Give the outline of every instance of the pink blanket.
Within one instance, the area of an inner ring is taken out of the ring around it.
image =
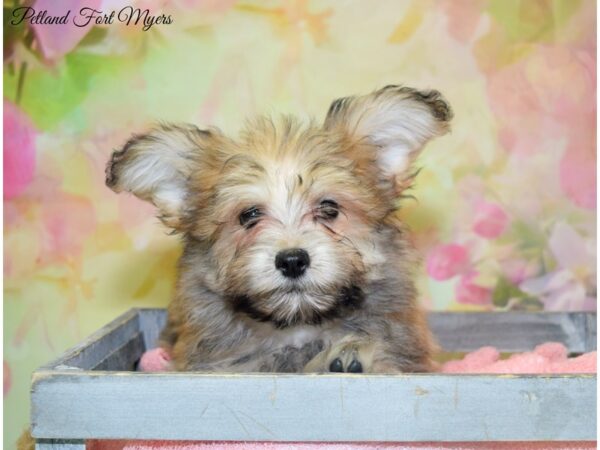
[[[444,373],[528,373],[532,374],[563,373],[596,373],[596,351],[568,359],[567,350],[563,344],[550,342],[538,346],[531,352],[520,353],[511,355],[508,359],[501,360],[499,351],[493,347],[484,347],[476,351],[469,353],[461,360],[449,361],[442,366],[440,371]],[[170,369],[170,357],[164,349],[158,348],[147,352],[140,359],[140,370],[148,372],[155,372],[166,371]]]
[[[450,361],[444,364],[441,371],[445,373],[511,373],[515,374],[586,373],[596,373],[597,351],[586,353],[576,357],[568,358],[566,348],[561,343],[546,343],[536,347],[534,351],[510,355],[508,359],[501,360],[499,351],[492,347],[484,347],[476,351],[467,354],[462,360]]]
[[[460,450],[517,450],[581,450],[596,449],[596,442],[503,442],[475,443],[471,442],[435,443],[282,443],[260,442],[200,442],[178,441],[88,441],[87,450],[354,450],[418,450],[441,450],[445,449]]]
[[[473,450],[477,449],[506,450],[520,449],[525,450],[596,449],[596,442],[490,442],[486,444],[471,442],[433,443],[287,443],[263,442],[219,442],[155,441],[97,440],[87,442],[87,450],[257,450],[373,450],[378,449],[387,450],[438,449]],[[547,343],[537,347],[531,352],[515,354],[507,359],[500,359],[500,353],[494,347],[485,347],[468,354],[462,359],[445,363],[440,370],[444,373],[596,373],[596,352],[590,352],[574,358],[568,358],[566,349],[561,343]],[[140,362],[140,369],[149,372],[164,371],[170,369],[170,357],[164,349],[155,349],[145,353]]]

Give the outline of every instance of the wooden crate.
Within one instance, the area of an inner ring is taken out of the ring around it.
[[[165,310],[134,308],[56,359],[33,373],[31,422],[38,449],[81,450],[86,439],[134,439],[264,441],[558,441],[596,439],[596,375],[468,375],[426,374],[371,375],[357,374],[237,374],[173,373],[141,373],[132,371],[144,350],[154,347],[166,317]],[[596,350],[596,315],[591,313],[431,313],[429,323],[446,352],[467,352],[489,344],[505,352],[526,351],[543,342],[552,341],[563,342],[572,354]]]

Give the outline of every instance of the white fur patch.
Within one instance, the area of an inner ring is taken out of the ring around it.
[[[372,141],[381,148],[380,152],[377,157],[378,164],[385,174],[392,175],[405,171],[416,155],[429,140],[441,133],[441,124],[433,116],[428,106],[412,100],[406,99],[400,100],[388,99],[388,100],[369,105],[365,111],[361,111],[356,124],[355,132],[359,135],[369,136]]]
[[[190,169],[189,154],[197,150],[195,144],[187,137],[183,133],[174,131],[164,132],[154,132],[153,140],[141,140],[133,145],[127,152],[133,152],[133,156],[123,168],[119,176],[120,187],[140,197],[151,201],[161,210],[161,214],[169,216],[175,216],[183,205],[186,193],[186,182]]]

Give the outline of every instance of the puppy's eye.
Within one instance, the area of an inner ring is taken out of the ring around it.
[[[339,214],[339,206],[336,201],[326,199],[321,202],[318,207],[317,212],[317,216],[322,219],[327,220],[334,220]]]
[[[248,229],[256,225],[264,214],[258,207],[254,206],[245,210],[240,214],[239,219],[240,224]]]

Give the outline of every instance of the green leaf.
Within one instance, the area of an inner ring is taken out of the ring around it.
[[[541,1],[529,0],[518,1],[510,0],[497,0],[489,3],[488,11],[493,22],[501,27],[511,42],[553,42],[556,38],[556,33],[569,23],[569,19],[580,9],[581,0],[545,0]]]
[[[27,79],[20,105],[25,112],[30,116],[39,130],[50,131],[77,108],[85,99],[89,91],[95,86],[99,79],[118,77],[118,73],[128,65],[125,57],[121,57],[98,55],[81,52],[75,52],[69,54],[52,69],[41,67],[27,71]],[[18,81],[18,74],[11,74],[5,66],[4,77],[5,96],[14,101],[16,96]]]
[[[79,43],[77,47],[80,48],[80,47],[93,46],[101,42],[108,34],[108,27],[100,27],[96,26],[91,29]]]
[[[3,46],[4,56],[4,60],[5,60],[12,55],[13,49],[16,42],[24,40],[25,33],[27,29],[26,23],[22,22],[17,25],[13,25],[9,22],[12,20],[12,8],[3,7],[3,12],[4,42]]]
[[[520,299],[528,297],[528,295],[507,279],[503,277],[500,277],[493,291],[492,296],[492,300],[494,305],[498,307],[506,307],[510,299],[516,298]]]
[[[513,240],[519,242],[519,248],[523,251],[534,249],[544,248],[546,245],[546,237],[542,229],[537,229],[528,224],[523,221],[516,221],[512,224],[511,235],[514,237]]]

